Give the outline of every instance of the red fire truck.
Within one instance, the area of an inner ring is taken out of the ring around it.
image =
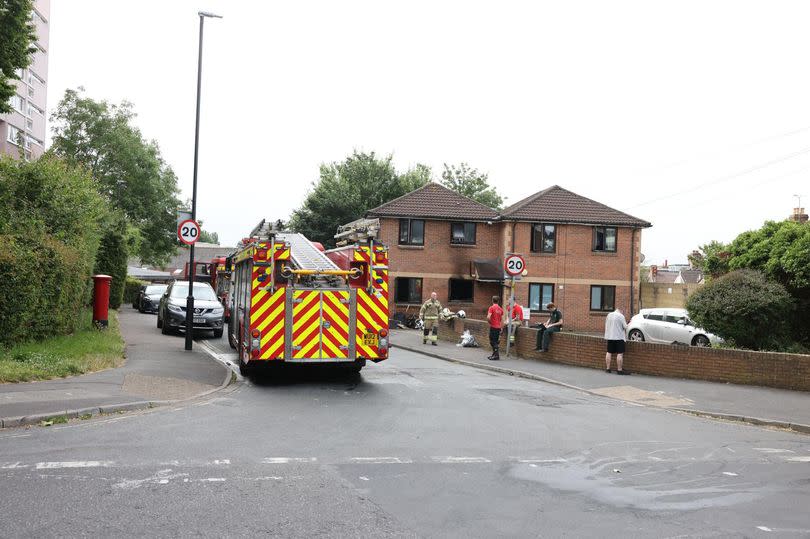
[[[272,223],[262,221],[229,259],[231,268],[231,316],[228,329],[230,345],[238,351],[241,372],[246,375],[256,367],[297,363],[341,365],[359,372],[368,360],[378,362],[388,358],[388,247],[375,240],[380,225],[374,219],[343,226],[336,236],[343,244],[335,250],[326,251],[300,234],[277,230]]]

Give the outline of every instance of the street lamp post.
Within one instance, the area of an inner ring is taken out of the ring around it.
[[[207,17],[212,18],[222,18],[222,16],[207,12],[199,11],[198,15],[200,19],[198,57],[197,89],[195,135],[194,152],[193,181],[192,202],[192,219],[196,221],[196,204],[198,161],[199,135],[200,113],[201,78],[202,60],[204,19]],[[193,288],[195,273],[195,247],[193,242],[190,247],[189,265],[187,278],[188,280],[188,292],[186,308],[186,323],[185,350],[192,350],[194,306]]]

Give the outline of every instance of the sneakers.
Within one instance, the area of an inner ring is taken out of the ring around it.
[[[610,369],[606,369],[605,372],[608,373],[612,373],[612,370]]]
[[[629,375],[630,373],[629,371],[623,370],[617,370],[616,374],[621,375]]]
[[[491,356],[487,359],[496,361],[500,359],[499,356]]]
[[[433,341],[432,344],[433,346],[437,346],[437,342]]]

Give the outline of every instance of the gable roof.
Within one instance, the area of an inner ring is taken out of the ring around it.
[[[617,210],[595,201],[554,185],[530,196],[504,209],[500,214],[503,220],[532,221],[542,222],[608,225],[636,227],[652,227],[650,223]]]
[[[487,206],[451,190],[435,182],[430,182],[424,186],[368,211],[366,215],[376,217],[408,217],[447,220],[485,221],[495,220],[499,217],[497,211]]]

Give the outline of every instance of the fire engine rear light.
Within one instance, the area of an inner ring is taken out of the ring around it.
[[[257,349],[253,349],[251,352],[251,357],[254,358],[254,359],[259,357],[259,350]]]
[[[383,337],[379,339],[378,344],[378,348],[381,352],[387,350],[388,346],[388,339]]]
[[[379,331],[380,338],[381,337],[386,337],[388,334],[388,330],[385,328],[381,328]]]
[[[255,351],[257,351],[260,347],[260,341],[258,338],[254,338],[251,342],[251,348]]]
[[[252,329],[251,336],[254,338],[258,338],[260,334],[259,330],[255,329],[253,331]]]

